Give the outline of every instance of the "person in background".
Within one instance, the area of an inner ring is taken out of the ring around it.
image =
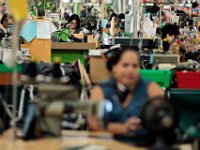
[[[108,22],[106,26],[106,28],[110,28],[111,26],[111,22],[113,17],[115,17],[115,21],[117,22],[115,22],[117,26],[118,19],[118,15],[115,13],[113,13],[110,17]]]
[[[2,18],[3,14],[7,13],[6,12],[6,6],[5,2],[2,2],[0,5],[0,15]]]
[[[192,16],[195,17],[196,16],[197,17],[199,13],[199,3],[197,2],[193,2],[192,5]]]
[[[160,11],[157,13],[157,16],[158,16],[159,20],[158,20],[159,22],[156,23],[160,24],[161,29],[166,24],[169,23],[169,18],[167,18],[167,16],[165,12],[161,11],[161,15],[160,15]],[[160,16],[161,16],[161,20],[160,20]],[[161,22],[160,22],[161,21]]]
[[[133,135],[137,135],[138,131],[142,131],[140,116],[141,111],[146,102],[151,98],[158,97],[163,97],[163,92],[159,86],[155,83],[147,81],[140,76],[140,58],[138,52],[131,48],[128,47],[124,48],[114,48],[113,50],[109,50],[106,57],[108,61],[107,62],[107,69],[111,72],[112,76],[109,80],[103,82],[98,85],[91,90],[91,95],[90,99],[94,101],[97,100],[107,100],[111,105],[112,110],[109,111],[106,116],[106,122],[105,129],[114,135],[115,138],[122,136],[129,137],[133,132]],[[88,122],[90,130],[105,130],[98,122],[94,117],[89,117]]]
[[[162,28],[161,32],[162,34],[163,46],[163,50],[166,51],[170,50],[170,46],[175,43],[177,39],[180,34],[179,27],[177,25],[171,24],[167,24]]]
[[[0,30],[0,40],[4,39],[2,38],[6,36],[5,35],[7,32],[7,30],[9,22],[9,18],[8,14],[4,14],[1,19]]]
[[[199,62],[200,54],[199,52],[200,48],[200,43],[196,37],[193,37],[189,35],[183,33],[181,34],[179,30],[179,27],[175,25],[172,24],[168,24],[164,26],[162,30],[163,48],[166,51],[170,50],[173,53],[180,54],[181,58],[181,61],[186,61],[189,59],[191,59],[195,61]]]
[[[119,26],[122,31],[125,31],[125,14],[121,13],[122,14],[119,14],[118,18],[119,16]]]
[[[71,16],[70,17],[68,21],[67,27],[70,31],[71,34],[70,39],[74,41],[75,42],[82,42],[83,38],[84,38],[84,34],[82,30],[81,29],[81,25],[79,16],[75,14],[74,14]]]

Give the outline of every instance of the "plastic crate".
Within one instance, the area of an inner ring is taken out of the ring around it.
[[[0,64],[0,73],[12,73],[13,72],[13,68],[10,68],[8,67],[4,64]],[[18,65],[17,68],[17,70],[20,74],[22,71],[22,65]]]
[[[186,72],[176,72],[177,86],[178,88],[183,89],[200,89],[200,72],[195,72],[190,71]]]
[[[150,81],[156,82],[158,84],[163,88],[169,88],[171,84],[172,76],[173,78],[173,73],[172,71],[160,70],[141,70],[141,76],[145,79],[149,80]]]

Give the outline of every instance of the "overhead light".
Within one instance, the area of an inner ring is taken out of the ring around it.
[[[112,0],[104,0],[104,3],[107,4],[111,4],[112,2]]]
[[[71,3],[71,0],[62,0],[64,4],[65,3]]]
[[[81,0],[73,0],[74,3],[81,3]]]
[[[132,2],[134,1],[130,0],[128,1],[128,5],[132,6]]]

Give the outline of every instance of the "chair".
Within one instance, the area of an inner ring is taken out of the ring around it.
[[[190,127],[195,127],[196,124],[200,122],[200,90],[195,90],[171,89],[170,92],[170,99],[171,101],[175,106],[178,110],[180,115],[180,122],[179,126],[181,131],[190,138],[200,138],[200,129],[196,129],[196,131],[192,136],[188,133],[188,129],[190,129]]]

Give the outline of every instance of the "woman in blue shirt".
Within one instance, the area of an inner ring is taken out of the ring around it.
[[[141,129],[141,123],[140,116],[141,110],[144,105],[148,99],[151,99],[155,97],[163,97],[163,92],[157,84],[152,82],[147,81],[140,76],[140,58],[138,53],[133,49],[129,47],[124,48],[118,47],[120,48],[115,48],[110,50],[106,53],[107,63],[107,69],[112,73],[112,77],[108,80],[101,83],[97,86],[92,89],[91,94],[91,100],[106,100],[112,103],[112,110],[107,113],[106,119],[107,123],[105,128],[114,135],[123,135],[127,136],[136,131]],[[90,117],[88,120],[90,130],[104,130],[102,127],[94,117]]]

